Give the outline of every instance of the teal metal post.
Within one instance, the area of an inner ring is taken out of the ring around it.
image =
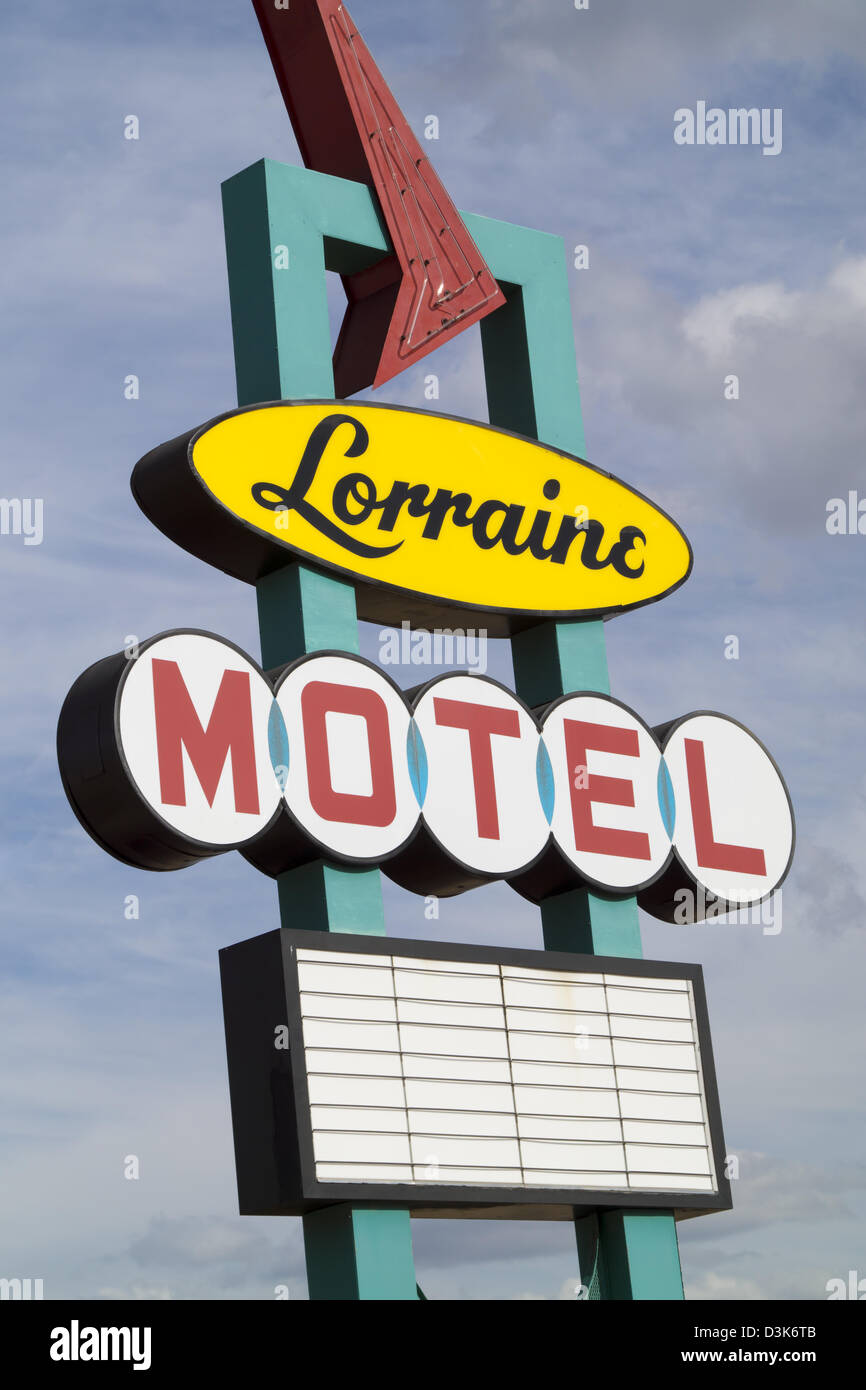
[[[326,287],[325,234],[341,196],[340,181],[261,162],[224,185],[224,209],[239,406],[281,398],[330,398],[334,393]],[[317,1300],[418,1300],[408,1209],[387,1210],[336,1205],[304,1218],[304,1238],[310,1299]],[[317,650],[334,649],[359,652],[357,611],[352,585],[293,562],[256,585],[263,665],[267,670]],[[379,870],[352,871],[319,861],[282,875],[278,882],[281,923],[285,927],[379,935],[385,931]],[[377,220],[369,206],[356,227],[356,240],[379,239],[378,256],[385,247]],[[342,264],[364,262],[364,252],[334,243],[330,252]],[[279,188],[274,188],[273,173],[280,169]]]
[[[345,1301],[365,1299],[401,1301],[418,1299],[411,1244],[407,1237],[408,1215],[403,1211],[335,1205],[324,1209],[306,1218],[304,1224],[307,1271],[311,1297]]]
[[[470,217],[470,230],[508,297],[507,308],[482,321],[481,328],[490,422],[583,456],[585,448],[564,244],[559,238]],[[684,1296],[673,1212],[614,1211],[575,1222],[582,1278],[592,1298],[681,1300]],[[591,690],[610,693],[603,622],[542,623],[512,639],[516,689],[531,705],[542,705],[569,691]],[[637,902],[579,889],[550,899],[542,905],[543,937],[547,949],[632,957],[642,956]]]
[[[684,1296],[675,1223],[669,1213],[654,1211],[626,1211],[618,1210],[578,1219],[575,1223],[582,1280],[591,1299],[618,1300],[682,1300]]]

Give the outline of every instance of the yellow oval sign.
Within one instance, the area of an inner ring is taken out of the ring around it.
[[[330,401],[273,403],[231,413],[146,455],[133,472],[133,492],[148,517],[181,547],[249,583],[286,564],[289,552],[356,581],[360,617],[386,622],[429,622],[447,608],[450,618],[479,619],[492,633],[510,633],[535,617],[567,618],[609,615],[660,599],[686,581],[693,562],[689,542],[675,523],[639,493],[582,460],[517,435],[461,419],[390,406]]]

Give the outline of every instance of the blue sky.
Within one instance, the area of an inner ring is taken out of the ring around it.
[[[571,274],[588,458],[651,496],[684,526],[697,556],[692,578],[675,596],[607,625],[613,692],[653,723],[708,705],[742,720],[771,747],[792,789],[800,840],[778,934],[724,924],[683,929],[643,919],[646,956],[704,963],[728,1150],[741,1158],[733,1213],[686,1223],[679,1232],[689,1298],[822,1299],[827,1280],[866,1270],[862,1072],[866,805],[863,612],[866,537],[826,534],[826,501],[866,487],[866,221],[861,183],[866,137],[866,18],[859,0],[733,0],[721,7],[680,0],[595,0],[581,13],[567,0],[438,0],[432,7],[357,0],[351,10],[418,134],[428,113],[441,119],[432,158],[459,207],[548,230],[590,248],[590,269]],[[0,16],[7,72],[0,98],[1,495],[45,500],[43,545],[0,535],[3,586],[0,751],[3,904],[0,910],[0,1212],[1,1276],[44,1278],[46,1297],[270,1298],[278,1282],[306,1297],[299,1222],[237,1218],[217,967],[218,948],[277,925],[274,887],[235,855],[166,877],[134,872],[104,856],[81,831],[62,795],[53,748],[57,713],[68,686],[91,661],[169,627],[206,627],[256,653],[254,594],[174,548],[136,511],[127,482],[135,460],[154,445],[233,407],[235,399],[219,183],[263,156],[300,162],[249,0],[191,0],[134,6],[37,0]],[[414,1227],[418,1277],[431,1298],[568,1298],[577,1270],[569,1228],[422,1222]],[[540,946],[538,913],[502,886],[463,897],[427,924],[417,898],[386,888],[389,931],[405,936]],[[674,145],[674,111],[697,103],[783,109],[783,152]],[[443,411],[485,418],[477,330],[437,358]],[[384,389],[377,398],[424,407],[422,367]],[[141,377],[141,400],[123,399],[127,373]],[[139,1155],[140,1181],[123,1180],[125,1155]],[[122,138],[127,114],[140,117],[140,141]],[[740,400],[723,399],[727,374],[740,375]],[[726,636],[740,637],[740,661],[724,660]],[[123,918],[128,894],[140,897],[140,920]],[[508,677],[508,654],[499,647],[491,674]],[[376,656],[377,631],[365,629],[364,654]]]

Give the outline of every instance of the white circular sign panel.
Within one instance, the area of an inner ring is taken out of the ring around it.
[[[631,710],[601,695],[581,694],[565,698],[552,708],[543,722],[542,737],[550,759],[555,792],[552,832],[559,850],[588,882],[616,892],[632,891],[651,882],[664,868],[671,854],[671,840],[660,805],[660,781],[661,751],[653,735]]]
[[[277,688],[276,700],[283,719],[288,745],[288,764],[282,772],[286,805],[303,829],[323,847],[343,857],[365,862],[389,857],[411,836],[420,814],[413,788],[406,759],[410,712],[400,692],[377,668],[358,658],[325,655],[306,660],[289,670]]]
[[[117,715],[120,749],[137,790],[151,809],[168,825],[193,842],[229,848],[245,844],[269,824],[280,802],[280,790],[270,759],[267,730],[274,695],[259,668],[230,644],[206,635],[186,632],[168,635],[146,646],[131,663],[121,688]]]
[[[458,674],[437,680],[423,692],[415,708],[414,719],[426,753],[428,782],[422,808],[426,825],[449,855],[470,869],[489,876],[508,876],[531,863],[543,850],[550,833],[537,788],[538,729],[530,713],[516,697],[494,681],[482,677]]]
[[[776,765],[762,744],[736,721],[712,712],[690,715],[674,726],[664,745],[664,759],[672,782],[678,812],[674,848],[688,873],[714,897],[741,907],[757,902],[771,894],[785,878],[794,848],[794,822],[788,793]]]

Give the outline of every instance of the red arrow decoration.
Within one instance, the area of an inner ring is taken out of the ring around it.
[[[505,303],[505,298],[453,203],[420,146],[341,0],[291,0],[288,8],[276,8],[272,0],[252,0],[306,167],[367,184],[376,192],[394,252],[369,269],[342,278],[349,302],[334,356],[336,392],[341,398],[386,382]]]

